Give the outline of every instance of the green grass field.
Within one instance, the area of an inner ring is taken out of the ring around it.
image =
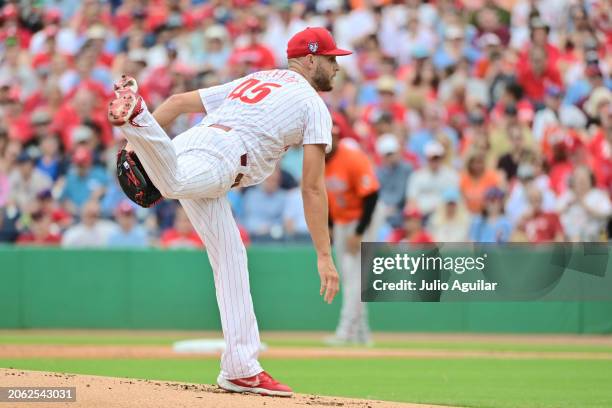
[[[379,341],[374,344],[373,349],[439,350],[460,351],[496,351],[519,352],[561,352],[612,353],[612,345],[550,344],[468,341],[463,342],[438,340],[432,341],[400,340],[396,341]],[[110,336],[74,335],[25,335],[0,335],[0,344],[63,345],[148,345],[170,346],[177,341],[184,340],[184,336],[153,336],[149,337],[124,335]],[[263,335],[262,340],[271,347],[326,347],[322,340],[302,339],[289,339],[267,338]]]
[[[581,360],[559,359],[425,358],[367,358],[350,360],[346,358],[306,359],[262,359],[263,366],[280,379],[292,385],[296,392],[399,401],[473,407],[519,407],[523,408],[550,407],[612,407],[612,360],[599,360],[594,357]],[[36,370],[205,383],[215,383],[220,363],[215,359],[46,359],[0,359],[0,366]],[[384,341],[376,346],[383,348],[403,348],[423,350],[464,350],[560,352],[611,352],[612,347],[603,345],[557,345],[472,341],[455,342],[445,341]],[[123,335],[110,336],[64,335],[0,335],[0,344],[10,344],[167,345],[182,338],[167,336],[150,337]],[[262,337],[272,347],[318,347],[323,345],[318,341],[277,339]]]

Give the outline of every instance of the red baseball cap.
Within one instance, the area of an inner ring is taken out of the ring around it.
[[[73,154],[73,162],[77,165],[87,165],[92,163],[93,157],[91,152],[87,147],[83,146],[78,146],[80,147],[77,147]]]
[[[132,215],[136,212],[135,211],[134,207],[130,204],[130,202],[126,200],[122,200],[117,206],[115,211],[116,215]]]
[[[418,208],[410,206],[408,206],[404,209],[403,214],[405,218],[417,218],[421,219],[423,215],[422,214],[418,209]]]
[[[289,40],[287,48],[287,55],[288,59],[302,57],[310,54],[315,55],[338,56],[350,55],[353,52],[337,48],[335,41],[329,31],[322,27],[309,27],[304,30],[296,34]]]

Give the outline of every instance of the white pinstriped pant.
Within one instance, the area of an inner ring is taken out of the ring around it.
[[[209,260],[212,266],[216,291],[216,295],[226,347],[221,359],[221,375],[228,379],[233,379],[253,376],[263,371],[257,359],[260,346],[260,339],[250,291],[246,252],[225,193],[231,188],[237,174],[241,172],[240,156],[246,152],[243,145],[234,133],[205,126],[195,126],[171,140],[146,109],[134,120],[141,128],[127,124],[120,128],[138,156],[149,177],[164,197],[178,199],[197,232],[205,243]]]

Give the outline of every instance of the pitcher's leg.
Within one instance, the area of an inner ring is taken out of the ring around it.
[[[263,371],[257,359],[260,346],[260,339],[250,291],[246,252],[228,200],[224,197],[180,200],[194,227],[205,243],[209,259],[213,268],[217,299],[226,346],[221,362],[221,374],[224,378],[233,379],[253,376]]]
[[[178,154],[173,143],[148,110],[144,109],[133,121],[140,126],[134,126],[128,123],[120,127],[121,131],[133,148],[154,185],[164,197],[180,199],[185,198],[214,197],[218,196],[224,192],[224,185],[225,178],[221,177],[219,169],[222,165],[215,157],[199,155],[197,151]],[[187,131],[189,137],[193,139],[193,144],[205,143],[203,135],[210,129],[204,127],[196,127]]]

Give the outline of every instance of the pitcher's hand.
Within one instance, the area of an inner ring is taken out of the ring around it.
[[[323,295],[326,303],[330,304],[337,293],[339,289],[339,276],[331,256],[324,257],[318,257],[317,264],[321,282],[320,295]]]

